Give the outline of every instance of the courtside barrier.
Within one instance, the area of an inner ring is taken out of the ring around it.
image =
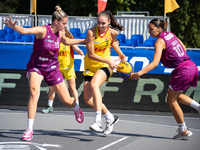
[[[126,38],[126,39],[130,39],[132,34],[139,34],[143,35],[144,39],[145,40],[149,38],[148,28],[148,24],[152,19],[157,18],[163,19],[163,16],[115,16],[115,17],[120,24],[124,26],[125,30],[122,31],[121,34],[125,34]],[[50,15],[38,15],[36,16],[37,18],[33,15],[21,14],[16,14],[0,13],[0,29],[4,29],[4,27],[3,20],[10,15],[11,16],[13,21],[18,20],[18,25],[25,26],[34,26],[34,18],[35,20],[36,18],[38,22],[37,23],[35,26],[40,26],[44,25],[51,24],[52,18],[52,16]],[[68,18],[67,29],[74,28],[80,28],[82,33],[83,33],[88,29],[95,25],[97,20],[96,17],[78,16],[68,16]],[[170,31],[170,21],[168,17],[167,20],[169,22],[169,26],[167,27],[167,31]]]
[[[160,63],[159,66],[147,74],[141,77],[141,79],[137,81],[128,79],[123,79],[119,77],[115,71],[109,81],[104,83],[101,88],[102,97],[104,102],[108,108],[116,109],[135,110],[167,111],[170,111],[166,101],[168,87],[168,83],[171,77],[170,72],[171,74],[172,69],[166,68]],[[28,101],[29,95],[28,79],[24,76],[26,72],[26,65],[29,60],[32,50],[33,44],[31,43],[27,44],[23,43],[22,44],[16,43],[0,43],[0,54],[1,58],[0,65],[0,105],[7,105],[26,106]],[[124,47],[120,47],[126,56],[127,61],[133,64],[135,73],[136,72],[143,68],[151,62],[153,58],[154,50],[153,48],[142,48]],[[89,107],[84,103],[83,94],[83,87],[84,77],[82,73],[84,64],[83,57],[75,53],[75,67],[77,78],[76,82],[76,86],[78,90],[80,101],[81,107]],[[41,89],[40,99],[37,106],[47,106],[48,97],[47,96],[48,88],[47,84],[43,81],[41,85]],[[196,88],[191,87],[186,90],[185,94],[189,96],[198,102],[200,102],[200,82],[199,80]],[[200,50],[193,49],[189,49],[188,54],[200,69]],[[189,107],[180,105],[182,106],[184,112],[196,112],[195,110]],[[56,95],[54,106],[64,106]],[[111,49],[111,57],[114,59],[118,57],[115,51]],[[83,51],[85,55],[86,52],[86,48],[83,44],[79,46]]]

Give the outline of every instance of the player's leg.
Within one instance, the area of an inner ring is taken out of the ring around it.
[[[68,80],[67,81],[70,92],[73,98],[74,96],[76,103],[80,104],[79,103],[78,92],[76,88],[76,80],[74,76],[73,78],[72,78]]]
[[[100,88],[105,81],[109,75],[106,72],[109,70],[105,71],[104,69],[108,69],[106,68],[97,70],[93,77],[92,78],[91,82],[86,81],[84,84],[84,96],[85,102],[95,110],[96,115],[95,122],[94,124],[90,126],[90,129],[95,131],[100,132],[102,131],[102,126],[101,115],[103,114],[106,120],[106,128],[104,132],[105,135],[109,134],[113,131],[113,127],[118,121],[119,120],[117,116],[113,116],[102,102],[102,98],[100,90]]]
[[[183,103],[181,104],[187,105],[192,107],[198,111],[200,114],[200,104],[198,103],[197,102],[186,95],[184,94],[180,94],[178,98],[178,102]]]
[[[76,103],[74,98],[72,96],[71,98],[69,92],[65,83],[65,81],[62,82],[51,87],[53,88],[53,89],[57,94],[62,103],[69,107],[72,107],[74,111],[76,120],[80,123],[82,123],[84,119],[84,116],[78,104]]]
[[[95,74],[96,74],[96,78],[87,76],[85,77],[84,88],[84,97],[85,103],[94,109],[96,115],[94,124],[89,127],[92,130],[97,132],[101,132],[103,131],[102,128],[101,113],[102,115],[102,98],[100,90],[100,87],[104,82],[106,78],[106,75],[102,70],[100,71],[97,70]],[[102,77],[105,77],[105,79],[102,79]],[[98,73],[99,72],[101,73]],[[101,77],[98,77],[99,76]],[[98,106],[99,105],[101,106]],[[104,110],[105,112],[105,109]]]
[[[45,113],[53,112],[53,104],[55,96],[55,92],[51,86],[49,86],[48,97],[48,105],[44,110],[43,108],[42,112]]]
[[[91,82],[89,81],[85,81],[84,84],[84,97],[85,103],[89,106],[94,109],[93,104],[93,95],[91,89]],[[108,111],[108,110],[104,104],[102,102],[102,114],[105,115]]]
[[[192,132],[188,130],[184,120],[184,117],[183,112],[178,103],[177,100],[182,92],[176,91],[173,90],[169,88],[168,92],[167,103],[169,106],[175,119],[178,124],[179,128],[178,130],[178,134],[174,136],[174,139],[182,139],[187,138],[192,135]]]
[[[37,108],[37,105],[40,94],[40,86],[43,79],[43,76],[38,74],[39,73],[34,72],[30,72],[28,76],[29,86],[30,93],[29,97],[28,106],[28,127],[24,134],[22,138],[22,140],[28,140],[28,141],[32,139],[33,137],[33,128],[34,120]]]
[[[91,81],[91,91],[93,94],[93,104],[95,112],[98,111],[100,111],[101,113],[102,109],[102,98],[100,90],[101,85],[106,81],[107,77],[107,76],[103,70],[99,69],[100,70],[97,70],[93,77]]]

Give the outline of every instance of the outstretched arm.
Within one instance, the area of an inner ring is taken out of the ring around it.
[[[61,40],[61,42],[65,45],[71,45],[69,46],[74,45],[81,43],[85,43],[85,39],[69,39],[66,37],[64,32],[60,32]]]
[[[23,27],[16,24],[17,23],[17,19],[15,22],[13,22],[11,17],[9,15],[9,18],[6,17],[4,21],[3,19],[3,23],[17,32],[21,34],[36,34],[40,35],[36,37],[40,37],[40,38],[45,36],[46,32],[46,28],[45,28],[41,26],[34,27],[30,28],[23,28]]]
[[[151,63],[144,68],[138,72],[136,73],[132,73],[130,79],[134,79],[137,80],[141,77],[140,76],[152,70],[157,67],[160,61],[163,49],[163,46],[165,43],[163,39],[160,38],[156,41],[155,46],[155,50],[153,60]]]

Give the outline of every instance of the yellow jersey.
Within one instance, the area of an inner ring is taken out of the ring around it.
[[[94,53],[99,56],[103,58],[105,58],[111,60],[111,56],[110,55],[111,51],[110,46],[111,42],[112,42],[110,37],[109,30],[110,29],[108,26],[108,29],[105,35],[104,36],[100,36],[99,34],[99,30],[97,26],[96,27],[96,34],[94,42]],[[86,65],[92,67],[102,68],[104,67],[108,67],[110,66],[106,63],[101,62],[93,60],[88,58],[88,54],[87,53],[84,59],[85,66]]]
[[[69,80],[74,77],[76,78],[74,67],[74,52],[72,48],[73,47],[71,47],[67,45],[62,44],[64,43],[60,43],[60,48],[58,53],[57,54],[58,59],[59,63],[59,68],[62,74],[63,75],[64,75],[66,80]]]

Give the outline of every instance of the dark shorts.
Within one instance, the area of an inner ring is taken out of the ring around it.
[[[99,69],[103,70],[106,74],[107,76],[107,80],[108,80],[111,74],[108,68],[106,67],[102,68]],[[91,81],[93,77],[94,76],[85,76],[84,80],[87,81]]]
[[[43,76],[45,81],[48,85],[48,86],[52,86],[63,82],[63,76],[60,71],[59,68],[55,68],[48,72],[41,70],[43,69],[34,68],[30,68],[32,69],[28,69],[26,75],[27,77],[27,79],[31,71],[32,72],[37,72],[38,74]]]
[[[175,91],[184,91],[190,86],[196,87],[197,85],[199,73],[198,69],[194,62],[190,60],[188,60],[183,62],[172,71],[172,77],[169,83],[170,87],[171,88]]]

